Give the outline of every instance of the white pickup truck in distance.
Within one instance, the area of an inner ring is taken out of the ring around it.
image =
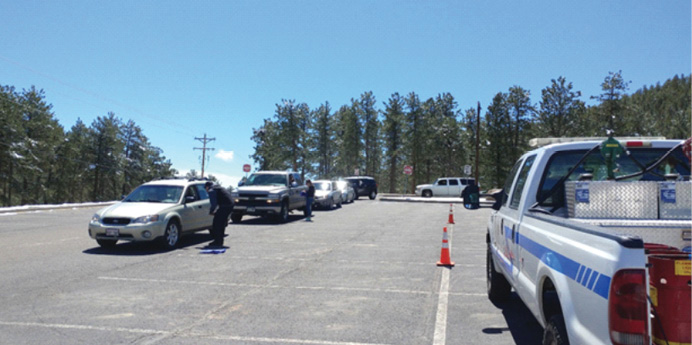
[[[487,278],[489,299],[498,305],[510,297],[512,288],[544,328],[543,344],[690,344],[690,233],[692,226],[690,160],[682,140],[608,139],[549,144],[526,153],[514,165],[495,204],[487,228]],[[649,279],[665,268],[664,264],[672,267],[664,278]]]

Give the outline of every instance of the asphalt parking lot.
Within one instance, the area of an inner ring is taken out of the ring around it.
[[[111,250],[100,249],[86,234],[86,226],[95,209],[69,209],[0,215],[0,280],[4,292],[0,297],[0,344],[123,344],[343,344],[362,345],[389,344],[539,344],[541,328],[516,297],[501,309],[488,301],[485,292],[485,226],[490,209],[467,211],[459,204],[454,204],[455,225],[448,225],[450,203],[393,202],[380,200],[360,200],[334,211],[315,211],[314,223],[304,223],[302,215],[292,214],[288,223],[282,225],[251,216],[227,228],[226,244],[231,247],[224,254],[200,254],[210,239],[207,231],[183,238],[180,249],[164,253],[144,243],[121,243]],[[442,227],[448,227],[454,268],[437,267],[441,252]]]

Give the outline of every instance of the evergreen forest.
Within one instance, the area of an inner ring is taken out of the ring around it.
[[[479,102],[464,109],[451,94],[445,92],[424,101],[414,92],[404,95],[395,93],[379,105],[372,92],[366,92],[335,109],[327,101],[312,110],[307,104],[283,99],[271,117],[265,119],[249,134],[255,146],[251,157],[259,170],[295,170],[310,178],[334,178],[356,174],[376,177],[381,193],[411,193],[417,184],[430,183],[440,176],[463,176],[464,165],[476,166],[476,141],[480,143],[478,159],[481,190],[502,185],[515,160],[528,149],[528,140],[535,137],[604,137],[608,129],[614,130],[616,136],[661,136],[671,139],[684,139],[691,136],[691,76],[675,76],[665,82],[629,93],[629,85],[620,72],[610,72],[601,85],[602,94],[589,97],[595,105],[587,106],[580,91],[574,90],[571,82],[560,76],[541,91],[540,99],[532,99],[528,90],[516,85],[498,93],[481,108]],[[0,206],[117,200],[138,185],[156,178],[178,175],[171,163],[132,120],[124,121],[112,112],[98,117],[88,126],[79,119],[68,131],[60,125],[43,91],[35,88],[17,91],[13,86],[0,86]],[[410,178],[403,174],[405,164],[414,167]],[[197,175],[193,170],[187,176]]]

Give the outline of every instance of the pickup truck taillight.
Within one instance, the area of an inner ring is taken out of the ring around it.
[[[648,344],[648,320],[646,290],[645,277],[645,271],[638,269],[619,270],[612,279],[609,297],[609,328],[611,341],[616,345],[643,345]]]

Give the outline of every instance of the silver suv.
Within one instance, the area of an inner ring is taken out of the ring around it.
[[[443,177],[438,179],[432,184],[425,184],[416,186],[415,194],[424,197],[434,197],[432,196],[440,197],[444,196],[453,197],[461,197],[463,190],[469,185],[475,184],[475,178],[455,177]]]
[[[208,194],[204,188],[205,180],[169,179],[149,182],[139,186],[134,191],[121,201],[98,211],[93,216],[89,224],[89,234],[101,247],[113,247],[119,240],[130,241],[152,241],[157,240],[166,249],[172,249],[176,247],[182,234],[203,230],[211,229],[213,218],[209,213],[210,204]]]
[[[244,215],[268,216],[272,216],[280,222],[286,222],[288,219],[288,213],[295,209],[304,210],[306,203],[306,198],[300,193],[307,190],[299,174],[294,172],[276,171],[261,171],[252,174],[243,184],[233,191],[232,196],[234,200],[234,208],[231,218],[234,223],[239,223]]]

